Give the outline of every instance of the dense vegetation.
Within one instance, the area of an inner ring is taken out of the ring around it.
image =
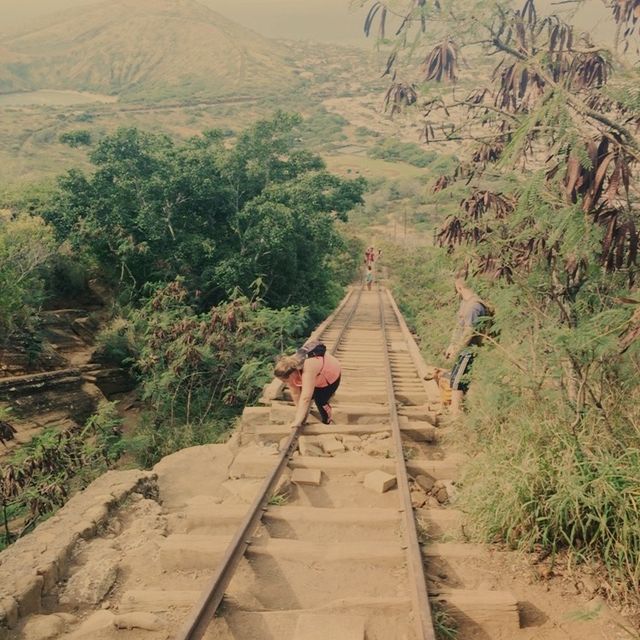
[[[637,72],[624,67],[613,54],[576,35],[565,17],[540,15],[531,0],[519,11],[506,4],[409,2],[398,26],[390,24],[399,9],[388,11],[385,2],[371,4],[366,30],[397,34],[386,67],[393,80],[386,99],[394,114],[418,104],[421,90],[425,96],[424,139],[456,141],[466,150],[457,169],[432,178],[433,196],[439,200],[451,189],[462,190],[461,206],[442,221],[437,238],[440,247],[394,256],[398,289],[432,360],[439,358],[456,308],[451,281],[457,269],[465,269],[473,286],[496,307],[495,336],[478,355],[465,423],[466,447],[474,455],[462,498],[478,537],[553,555],[568,552],[569,563],[581,562],[598,572],[602,593],[637,605],[640,601],[640,444],[638,428],[640,421],[640,323],[637,281],[640,214],[637,184],[632,177],[640,159],[637,132],[640,115]],[[464,46],[499,57],[490,85],[478,86],[476,78],[488,77],[484,72],[461,72],[460,57]],[[623,40],[637,36],[632,4],[611,3]],[[459,80],[467,90],[449,94],[434,84]]]
[[[41,218],[35,216],[0,214],[0,336],[8,337],[19,330],[23,332],[32,326],[35,313],[42,303],[45,293],[41,270],[56,250],[52,231]]]
[[[263,121],[241,133],[232,148],[226,148],[222,134],[214,131],[180,145],[168,137],[125,128],[102,140],[90,155],[96,171],[89,175],[73,170],[60,179],[55,197],[41,209],[43,217],[52,224],[60,241],[64,241],[96,262],[102,274],[137,296],[151,283],[166,282],[180,276],[189,290],[198,292],[200,309],[227,299],[236,290],[250,296],[256,289],[267,304],[276,307],[293,304],[310,306],[313,317],[324,314],[339,295],[328,258],[341,250],[342,241],[334,222],[346,219],[346,212],[361,200],[363,182],[342,180],[325,171],[323,161],[317,156],[295,146],[294,127],[301,125],[301,118],[280,114],[270,121]]]
[[[64,500],[71,477],[81,468],[109,464],[126,449],[146,466],[178,448],[220,439],[243,404],[253,402],[269,376],[274,357],[297,341],[341,299],[343,288],[354,276],[360,252],[359,243],[344,232],[348,212],[363,201],[364,180],[345,180],[327,172],[321,158],[299,146],[302,119],[281,112],[240,132],[233,140],[216,130],[184,142],[134,129],[122,129],[101,139],[90,153],[92,172],[73,170],[59,178],[53,190],[34,190],[13,196],[0,221],[0,347],[15,347],[27,335],[36,346],[42,305],[81,292],[91,278],[110,292],[113,319],[99,337],[99,358],[129,368],[138,381],[145,410],[138,429],[123,443],[96,444],[89,452],[78,448],[83,440],[101,441],[95,427],[102,419],[59,437],[48,433],[6,467],[0,476],[0,496],[6,515],[28,512],[27,524]],[[49,464],[61,449],[70,460],[65,478]],[[33,503],[33,494],[40,493],[42,499]]]
[[[86,424],[61,431],[52,426],[19,449],[9,462],[3,465],[0,469],[0,549],[22,533],[29,530],[42,518],[47,516],[51,511],[64,504],[72,491],[83,488],[112,465],[123,451],[123,444],[121,440],[121,420],[114,403],[104,402]],[[11,419],[9,413],[3,412],[0,417]]]
[[[382,159],[391,162],[406,162],[411,165],[423,168],[428,166],[439,157],[436,151],[426,150],[416,143],[408,143],[389,138],[378,142],[370,149],[369,154],[372,158]]]

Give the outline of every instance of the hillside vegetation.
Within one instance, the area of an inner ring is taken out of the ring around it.
[[[33,90],[42,88],[83,90],[118,95],[125,100],[143,100],[149,102],[178,97],[208,98],[229,95],[272,93],[293,85],[295,65],[290,61],[286,47],[240,26],[193,0],[111,0],[99,4],[63,12],[34,25],[27,31],[6,36],[0,43],[0,92]]]
[[[495,311],[491,331],[485,331],[483,348],[472,347],[476,355],[467,402],[468,412],[455,431],[471,458],[460,503],[470,516],[469,535],[533,552],[569,576],[579,569],[596,575],[600,593],[640,613],[640,289],[640,191],[638,187],[640,102],[638,69],[575,29],[572,22],[583,3],[553,8],[560,13],[548,15],[531,0],[517,5],[443,1],[437,6],[406,0],[387,12],[384,3],[370,3],[365,28],[389,46],[387,107],[395,114],[421,112],[424,140],[434,145],[457,145],[457,162],[432,175],[429,185],[436,229],[434,247],[391,254],[396,289],[430,359],[449,368],[443,356],[455,323],[454,277],[462,275]],[[621,49],[632,52],[638,39],[637,3],[611,2],[611,22],[619,28]],[[493,74],[480,72],[488,59],[495,61]],[[466,66],[472,53],[481,63]]]
[[[136,379],[144,409],[140,423],[123,443],[113,407],[105,407],[82,429],[65,432],[62,445],[55,428],[0,468],[0,509],[9,518],[25,517],[32,524],[65,501],[79,468],[89,477],[127,452],[145,466],[182,447],[215,441],[223,436],[244,404],[255,401],[263,385],[271,379],[275,355],[295,345],[338,301],[357,270],[361,246],[343,231],[351,209],[361,204],[366,182],[331,175],[320,157],[300,146],[302,118],[280,112],[241,131],[231,144],[220,130],[208,131],[183,142],[129,128],[105,136],[90,153],[91,171],[74,169],[59,177],[54,191],[26,190],[0,221],[0,350],[28,344],[33,361],[44,346],[40,310],[60,296],[79,299],[92,280],[109,293],[105,302],[112,317],[98,338],[97,361],[127,368]],[[103,423],[108,436],[88,452],[82,442]],[[0,406],[0,437],[11,438],[11,415]],[[56,452],[63,446],[75,453],[72,467]],[[14,535],[7,525],[4,537],[8,542]]]

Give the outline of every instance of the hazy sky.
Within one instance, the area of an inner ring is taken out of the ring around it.
[[[281,38],[307,39],[372,46],[364,38],[362,33],[363,11],[349,9],[350,0],[199,0],[204,4],[222,13],[228,17],[267,36]],[[0,0],[0,33],[6,28],[28,22],[30,17],[43,15],[70,7],[94,4],[100,0]],[[578,29],[592,31],[598,40],[609,37],[613,32],[609,18],[609,13],[601,0],[587,0],[577,23]],[[556,10],[560,8],[554,0],[538,0],[537,5],[543,11],[550,9],[553,3]]]
[[[199,0],[204,4],[218,11],[231,19],[270,37],[283,38],[307,39],[334,42],[368,45],[362,35],[363,12],[349,9],[350,0]],[[98,0],[0,0],[0,33],[6,28],[27,23],[30,17],[43,15],[71,7],[95,4]]]

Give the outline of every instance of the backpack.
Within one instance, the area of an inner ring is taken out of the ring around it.
[[[484,314],[478,317],[474,324],[474,328],[478,334],[482,334],[494,340],[498,339],[500,335],[500,331],[495,324],[495,309],[492,305],[488,304],[483,300],[479,299],[480,303],[484,309]]]
[[[327,348],[325,344],[319,341],[315,340],[310,340],[297,350],[296,354],[303,358],[322,357],[325,355]]]

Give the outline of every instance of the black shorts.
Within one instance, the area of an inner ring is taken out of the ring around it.
[[[332,383],[325,387],[316,387],[313,394],[313,398],[320,414],[321,419],[324,424],[330,423],[332,419],[331,407],[329,401],[339,387],[341,378],[339,377]]]
[[[470,380],[469,376],[472,365],[475,358],[475,353],[472,351],[464,349],[457,357],[452,369],[450,377],[450,385],[452,390],[467,392]]]

